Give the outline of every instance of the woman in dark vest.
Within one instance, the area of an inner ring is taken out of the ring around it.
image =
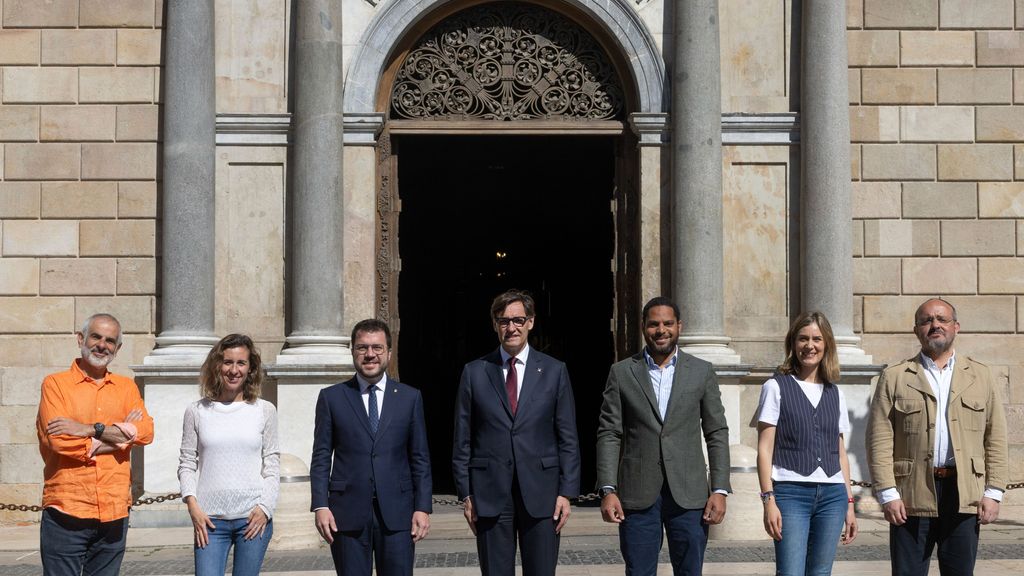
[[[821,312],[802,313],[792,324],[785,341],[785,360],[773,377],[763,384],[756,416],[758,435],[757,467],[764,510],[764,528],[774,540],[778,575],[830,575],[838,541],[850,544],[858,532],[849,480],[849,464],[843,437],[850,429],[845,397],[836,385],[840,374],[835,342],[829,322]]]

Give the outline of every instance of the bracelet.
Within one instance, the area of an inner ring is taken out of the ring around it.
[[[855,501],[853,497],[848,497],[848,503],[855,503]]]
[[[763,492],[759,493],[760,498],[763,503],[766,503],[775,496],[773,491],[765,491],[767,492]]]

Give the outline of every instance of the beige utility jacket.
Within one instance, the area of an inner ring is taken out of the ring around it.
[[[918,356],[885,369],[876,386],[869,413],[866,440],[869,463],[875,492],[896,486],[910,516],[937,517],[933,452],[937,401]],[[1008,456],[1006,421],[1003,405],[988,367],[966,356],[958,355],[954,365],[947,415],[951,439],[951,447],[957,463],[957,481],[960,503],[960,512],[974,514],[986,486],[1005,490],[1008,479]]]

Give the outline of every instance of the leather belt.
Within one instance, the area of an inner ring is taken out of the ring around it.
[[[934,467],[933,470],[933,474],[936,479],[943,479],[952,478],[956,477],[956,467]]]

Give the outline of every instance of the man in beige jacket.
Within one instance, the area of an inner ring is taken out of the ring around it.
[[[867,436],[868,457],[875,491],[890,525],[890,552],[893,575],[927,575],[933,548],[937,545],[940,568],[944,574],[973,574],[980,526],[996,520],[1007,479],[1007,436],[1003,405],[988,367],[954,351],[953,344],[960,328],[954,307],[944,300],[935,297],[924,302],[915,312],[915,332],[921,344],[921,352],[915,357],[885,369],[877,384],[869,413]]]

